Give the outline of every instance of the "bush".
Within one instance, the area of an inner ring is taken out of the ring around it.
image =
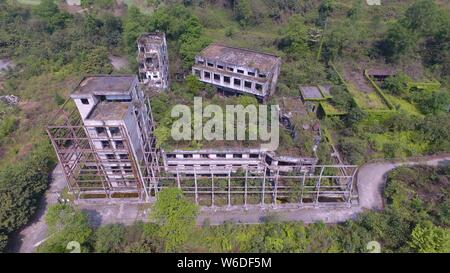
[[[88,242],[93,230],[88,225],[88,216],[79,209],[67,205],[57,204],[49,207],[45,216],[45,220],[48,227],[49,237],[43,244],[38,247],[38,252],[51,253],[58,253],[69,252],[70,249],[68,249],[69,243],[73,241],[79,244],[82,252],[86,252],[89,250],[88,246]]]
[[[8,242],[8,236],[2,233],[0,233],[0,253],[2,253],[6,247]]]
[[[7,136],[14,131],[17,127],[19,121],[17,117],[12,115],[8,115],[1,120],[0,121],[0,140]]]
[[[198,210],[198,208],[184,197],[181,190],[177,188],[167,188],[158,193],[158,198],[152,208],[150,219],[155,221],[160,226],[156,233],[164,240],[164,247],[166,251],[171,252],[175,251],[184,243],[188,240],[189,236],[192,232],[196,222],[196,217]]]
[[[96,230],[95,235],[95,247],[94,245],[95,252],[106,253],[114,253],[121,252],[125,234],[126,230],[124,226],[120,224],[109,224],[111,225],[102,226]]]
[[[37,208],[38,201],[44,191],[48,187],[49,178],[48,174],[50,173],[55,163],[55,159],[52,148],[49,143],[43,143],[35,148],[26,158],[0,171],[0,188],[5,189],[0,192],[0,232],[7,234],[17,230],[26,224]]]
[[[339,142],[339,148],[349,163],[354,164],[361,164],[363,163],[365,159],[365,155],[367,154],[367,144],[362,140],[356,138],[346,137],[347,138],[342,138]]]
[[[450,229],[440,228],[435,226],[430,222],[425,222],[417,225],[412,231],[410,244],[412,248],[416,251],[420,253],[450,253]]]
[[[447,111],[448,108],[447,108],[450,104],[450,97],[449,92],[421,92],[420,96],[415,100],[418,104],[420,110],[425,114],[435,114],[439,112],[446,111]]]
[[[394,95],[398,96],[407,97],[409,93],[408,86],[408,82],[412,81],[411,80],[407,75],[403,73],[400,73],[394,76],[390,76],[386,79],[384,83],[384,87],[388,90]]]

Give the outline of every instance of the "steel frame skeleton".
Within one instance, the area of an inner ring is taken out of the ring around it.
[[[358,167],[354,165],[319,165],[307,167],[306,171],[304,166],[296,166],[288,173],[282,171],[276,166],[266,166],[262,173],[250,168],[241,173],[233,173],[230,167],[228,173],[224,174],[205,173],[203,168],[201,176],[194,169],[194,174],[187,173],[185,169],[173,170],[169,173],[162,173],[162,176],[156,178],[159,190],[169,187],[176,186],[182,190],[186,196],[190,196],[195,203],[202,206],[223,207],[258,205],[265,207],[270,206],[275,207],[290,204],[319,206],[337,204],[351,205],[354,194],[352,194],[355,173]],[[349,175],[341,173],[343,168]]]
[[[84,126],[76,107],[67,102],[46,129],[64,171],[69,190],[77,198],[130,198],[152,203],[160,190],[169,187],[178,187],[197,204],[203,206],[231,208],[237,206],[247,207],[253,205],[279,207],[290,204],[300,206],[323,206],[341,204],[349,206],[357,195],[353,192],[357,167],[353,165],[317,165],[275,166],[269,165],[238,168],[228,166],[198,166],[181,168],[164,166],[160,160],[161,152],[156,147],[153,134],[154,124],[148,99],[144,102],[133,105],[140,136],[143,140],[141,147],[144,157],[138,162],[129,142],[129,134],[124,126],[103,126],[107,127],[120,127],[117,136],[108,135],[93,137],[88,134],[92,126]],[[112,141],[119,139],[123,141],[123,148],[97,149],[93,142],[105,139]],[[104,159],[105,154],[114,154],[114,159]]]

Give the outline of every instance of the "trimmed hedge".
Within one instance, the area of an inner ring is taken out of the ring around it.
[[[367,73],[367,70],[364,70],[364,75],[366,78],[372,85],[376,91],[377,93],[384,101],[389,108],[391,110],[395,110],[395,108],[392,102],[386,97],[384,93],[381,89],[370,77]]]

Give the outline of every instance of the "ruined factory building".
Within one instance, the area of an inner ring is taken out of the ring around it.
[[[152,202],[158,197],[157,192],[168,187],[179,187],[187,197],[200,206],[224,207],[228,208],[255,205],[259,207],[276,206],[284,207],[315,206],[335,204],[350,206],[354,200],[353,179],[357,166],[331,165],[327,166],[317,165],[317,157],[303,157],[299,154],[291,155],[283,153],[266,152],[257,148],[227,148],[217,145],[213,148],[197,150],[179,148],[171,151],[165,151],[156,147],[156,141],[153,136],[154,124],[148,96],[140,90],[137,76],[88,76],[82,79],[72,93],[71,97],[55,115],[47,130],[67,180],[69,192],[80,202],[84,199],[95,200],[127,199],[131,201]]]
[[[145,186],[142,176],[147,172],[138,166],[138,162],[147,162],[149,149],[147,143],[151,142],[146,134],[151,133],[151,124],[149,120],[148,109],[144,101],[144,93],[140,90],[137,76],[133,75],[117,76],[88,76],[82,79],[70,96],[76,108],[70,107],[61,109],[57,117],[47,128],[60,162],[64,170],[70,191],[79,195],[87,191],[91,196],[103,196],[111,197],[118,194],[125,196],[129,195],[137,197],[142,196],[145,192]]]
[[[138,53],[137,59],[139,67],[139,80],[153,90],[159,91],[167,89],[169,85],[168,74],[169,76],[168,61],[168,54],[165,34],[161,32],[154,32],[152,33],[147,33],[143,34],[137,39]]]
[[[226,92],[250,94],[262,99],[274,93],[276,86],[280,70],[281,62],[280,58],[274,55],[246,49],[237,48],[216,44],[211,44],[195,57],[195,63],[192,68],[192,72],[200,81],[212,84],[220,90]]]

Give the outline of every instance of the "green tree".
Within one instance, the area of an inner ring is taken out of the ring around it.
[[[138,8],[132,5],[128,10],[124,20],[123,39],[126,45],[128,54],[131,56],[134,56],[137,49],[136,45],[136,41],[139,36],[147,31],[148,19],[146,15],[142,14]]]
[[[353,138],[347,137],[346,138],[342,138],[339,142],[339,147],[343,154],[345,156],[349,163],[356,164],[360,164],[364,162],[365,156],[367,152],[367,147],[366,143],[362,140],[357,138]]]
[[[50,18],[60,12],[57,5],[54,0],[43,0],[41,1],[40,1],[39,5],[36,6],[35,11],[36,14],[44,18]]]
[[[427,115],[423,120],[418,126],[418,128],[422,133],[423,140],[429,143],[429,151],[432,152],[444,151],[448,151],[450,146],[450,114],[447,113],[440,112],[436,114]]]
[[[88,216],[80,210],[67,205],[57,204],[49,207],[45,217],[45,220],[48,227],[49,235],[48,239],[43,244],[38,247],[38,252],[55,253],[70,252],[66,248],[68,243],[72,241],[78,242],[82,248],[81,251],[86,253],[87,249],[87,244],[93,230],[88,225]]]
[[[413,31],[418,32],[423,35],[429,35],[434,33],[439,30],[445,17],[445,11],[440,9],[432,0],[421,0],[416,2],[410,7],[405,11],[405,17],[401,20],[401,24]]]
[[[353,127],[357,125],[357,123],[366,117],[366,115],[352,100],[351,105],[349,111],[345,118],[345,123],[346,121],[347,125]]]
[[[16,230],[27,223],[29,219],[35,211],[37,206],[37,202],[42,193],[47,187],[49,179],[48,175],[54,166],[55,160],[50,143],[43,143],[39,146],[36,146],[32,152],[25,158],[17,163],[11,164],[0,171],[0,231],[7,234]]]
[[[191,234],[195,226],[198,208],[184,197],[181,190],[176,188],[168,188],[158,192],[158,198],[152,208],[152,211],[150,216],[150,220],[155,221],[159,226],[157,233],[164,241],[164,246],[165,250],[171,252],[176,251],[179,247],[185,243]]]
[[[8,236],[2,233],[0,233],[0,253],[2,253],[6,247],[8,242]]]
[[[418,96],[420,101],[418,101],[418,104],[421,111],[426,114],[435,114],[442,111],[446,111],[448,106],[450,105],[450,96],[449,92],[443,91],[445,92],[423,92]]]
[[[306,28],[302,18],[298,15],[294,15],[290,17],[286,30],[286,31],[279,41],[278,43],[278,47],[283,50],[292,58],[296,60],[306,56],[310,53],[309,49],[307,45],[307,38],[308,36]]]
[[[122,37],[121,36],[123,31],[123,27],[121,19],[109,14],[106,14],[104,18],[103,32],[105,33],[106,42],[109,47],[112,48],[118,46],[121,41]]]
[[[408,84],[411,80],[407,75],[403,73],[400,73],[394,76],[390,76],[386,79],[383,86],[393,94],[398,96],[402,96],[404,97],[408,95]]]
[[[158,148],[161,147],[165,147],[165,146],[169,140],[171,135],[171,130],[165,126],[161,125],[159,125],[155,130],[154,132],[157,142],[156,144]]]
[[[52,32],[58,28],[63,28],[66,24],[66,23],[71,17],[68,13],[60,12],[58,7],[54,0],[42,0],[39,5],[36,6],[34,10],[36,14],[40,16],[48,25],[47,31]]]
[[[112,72],[113,68],[109,61],[107,48],[103,47],[97,47],[86,54],[82,61],[80,66],[80,70],[84,73],[89,74],[108,74]]]
[[[114,253],[121,252],[126,230],[124,226],[120,224],[111,224],[99,227],[95,232],[95,244],[94,246],[95,252],[106,253]]]
[[[320,5],[319,8],[319,13],[321,17],[323,19],[329,16],[333,11],[336,5],[335,0],[323,0]]]
[[[15,116],[11,115],[7,115],[7,116],[2,118],[0,121],[0,140],[2,139],[11,133],[16,129],[19,122],[18,118]]]
[[[83,8],[87,8],[94,4],[94,0],[81,0],[80,3]]]
[[[400,24],[399,23],[395,23],[389,27],[385,41],[382,44],[381,48],[384,55],[392,60],[395,60],[402,56],[407,54],[411,52],[415,46],[416,40],[414,33]]]
[[[251,24],[252,11],[251,4],[249,0],[235,0],[235,18],[243,28]]]
[[[256,98],[252,96],[242,95],[237,98],[237,104],[241,105],[245,107],[249,105],[253,105],[258,106],[258,102]]]
[[[191,93],[194,95],[198,95],[199,93],[203,88],[203,84],[199,81],[197,77],[193,75],[188,75],[186,78],[186,83],[188,87],[190,93]]]

